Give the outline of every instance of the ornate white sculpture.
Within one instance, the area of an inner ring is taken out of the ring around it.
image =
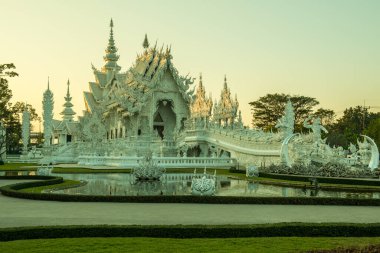
[[[27,109],[27,104],[25,104],[25,110],[23,111],[22,118],[22,133],[23,151],[26,155],[29,142],[30,132],[30,114]]]
[[[298,133],[297,133],[286,137],[283,142],[281,146],[281,155],[282,163],[289,167],[290,168],[292,167],[292,163],[289,155],[288,144],[292,138],[293,139],[296,136],[300,134]]]
[[[362,135],[365,139],[366,140],[370,143],[371,151],[371,157],[368,166],[371,170],[377,169],[379,166],[379,151],[377,146],[373,139],[365,135]]]
[[[49,165],[45,164],[43,165],[42,165],[38,168],[37,169],[37,175],[46,176],[50,175],[52,173],[53,167]]]
[[[49,79],[48,81],[48,87],[46,91],[44,92],[43,97],[43,117],[44,137],[44,145],[46,146],[50,146],[51,142],[53,128],[52,124],[53,120],[53,113],[54,103],[53,94],[50,89],[49,83]]]
[[[320,142],[321,140],[321,131],[325,131],[323,132],[327,133],[329,132],[321,125],[321,121],[320,118],[312,118],[312,116],[310,116],[304,121],[303,126],[306,128],[312,129],[313,133],[313,141],[316,142]],[[311,120],[312,120],[312,124],[307,123]]]
[[[202,195],[200,196],[206,195],[211,196],[209,195],[214,195],[216,191],[216,170],[214,171],[214,175],[212,176],[207,174],[206,171],[206,167],[204,170],[204,174],[199,178],[196,173],[196,168],[194,171],[194,176],[193,176],[191,185],[192,195]]]
[[[165,168],[163,168],[159,166],[153,161],[151,152],[148,152],[145,156],[143,160],[141,161],[140,162],[138,167],[132,169],[132,173],[135,178],[140,181],[155,180],[159,180],[163,176],[165,172]]]
[[[257,167],[252,165],[250,166],[248,166],[246,170],[246,177],[258,177],[259,175],[259,171]]]
[[[97,144],[101,142],[105,139],[106,134],[106,130],[100,118],[97,113],[92,113],[86,117],[83,123],[83,131],[84,139],[89,142],[92,143]]]
[[[295,115],[294,110],[292,104],[290,100],[289,99],[285,107],[285,111],[283,116],[279,119],[275,127],[279,129],[279,131],[284,139],[293,134],[294,128]]]

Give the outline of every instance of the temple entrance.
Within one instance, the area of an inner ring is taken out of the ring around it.
[[[176,125],[176,116],[173,110],[173,106],[172,101],[166,100],[161,100],[156,103],[158,103],[157,110],[154,115],[153,122],[153,130],[156,135],[162,139],[166,138],[167,139],[171,138]]]

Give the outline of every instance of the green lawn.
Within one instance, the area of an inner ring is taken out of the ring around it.
[[[22,189],[21,188],[20,192],[39,193],[40,193],[44,190],[60,188],[73,187],[80,185],[81,183],[80,181],[70,180],[64,180],[64,182],[60,184],[51,185],[28,188]]]
[[[0,165],[0,171],[34,171],[38,168],[28,168],[25,166],[38,166],[38,164],[32,163],[7,163],[3,165]]]
[[[213,252],[217,253],[226,252],[230,253],[237,252],[253,252],[257,253],[266,252],[301,252],[316,249],[331,249],[339,247],[347,247],[358,246],[363,247],[370,244],[380,244],[380,237],[368,238],[348,238],[334,237],[330,238],[324,237],[319,238],[287,237],[276,237],[270,238],[234,238],[212,239],[181,239],[159,238],[75,238],[53,239],[23,240],[4,242],[0,242],[0,252],[63,252],[146,252],[192,252],[196,253],[203,252]]]

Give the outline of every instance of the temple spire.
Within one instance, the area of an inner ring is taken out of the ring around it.
[[[42,113],[43,118],[44,138],[45,139],[44,144],[46,146],[50,146],[51,144],[51,138],[53,134],[52,126],[53,118],[54,100],[52,91],[50,89],[50,81],[48,76],[48,85],[47,89],[43,94],[43,103],[42,101],[43,109],[43,115]]]
[[[73,121],[73,117],[76,113],[72,110],[73,105],[71,102],[72,97],[70,95],[70,82],[68,79],[67,84],[67,93],[65,97],[65,101],[66,101],[64,105],[64,110],[59,114],[63,115],[63,120],[66,121]]]
[[[113,21],[111,18],[110,25],[110,37],[109,35],[108,45],[105,51],[106,55],[105,54],[104,59],[106,63],[103,67],[102,69],[104,72],[111,71],[118,71],[122,68],[116,64],[119,58],[119,55],[117,55],[117,49],[115,45],[113,30],[114,24],[113,25]]]
[[[143,43],[143,48],[146,49],[149,47],[149,42],[148,41],[147,34],[145,34],[145,37]]]

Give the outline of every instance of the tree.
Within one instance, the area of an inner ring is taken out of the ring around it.
[[[336,116],[334,111],[329,109],[320,108],[313,113],[314,117],[319,117],[321,120],[321,124],[324,125],[329,125],[333,124],[333,123],[335,116]]]
[[[367,128],[364,130],[364,134],[369,136],[369,137],[373,138],[378,147],[380,148],[380,116],[379,113],[377,118],[372,120],[369,124]]]
[[[353,107],[347,108],[344,112],[342,117],[338,119],[336,123],[330,126],[330,133],[327,140],[330,145],[340,145],[346,148],[350,143],[356,143],[356,141],[360,136],[360,135],[365,133],[366,127],[370,125],[372,121],[376,120],[380,116],[379,114],[369,112],[367,107],[360,106]]]
[[[12,96],[12,91],[9,89],[7,77],[14,77],[19,75],[15,72],[12,70],[16,68],[15,67],[13,63],[9,63],[11,64],[0,64],[0,123],[2,123],[6,130],[7,134],[6,138],[1,138],[0,141],[0,147],[4,146],[7,139],[7,136],[12,133],[10,133],[8,128],[9,126],[9,119],[12,117],[10,107],[11,104],[9,102]]]
[[[14,105],[10,104],[10,112],[8,116],[5,120],[7,127],[7,133],[6,140],[7,152],[12,153],[18,153],[20,149],[20,142],[22,135],[22,127],[21,125],[22,113],[24,110],[28,110],[30,114],[30,121],[38,120],[38,116],[34,108],[30,104],[26,104],[21,102],[16,102]]]
[[[314,107],[320,103],[314,98],[296,95],[292,96],[291,95],[281,94],[276,93],[274,94],[268,94],[264,97],[260,97],[257,101],[250,102],[253,118],[252,125],[258,127],[262,128],[266,130],[273,129],[276,124],[278,119],[283,115],[286,103],[290,99],[294,108],[296,129],[301,129],[302,127],[303,120],[312,113]]]

